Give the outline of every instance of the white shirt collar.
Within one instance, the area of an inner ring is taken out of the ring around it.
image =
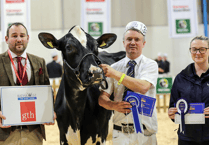
[[[140,56],[135,59],[134,59],[136,63],[136,65],[139,65],[141,60],[142,60],[143,56],[142,53]],[[126,56],[125,59],[125,63],[127,68],[129,66],[127,65],[128,63],[131,59]]]
[[[17,55],[14,53],[9,49],[10,52],[13,59],[17,57]],[[22,57],[26,59],[26,51],[24,51],[22,55],[21,55],[18,57]]]

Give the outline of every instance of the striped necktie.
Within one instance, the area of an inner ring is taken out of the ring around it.
[[[127,75],[134,78],[135,76],[134,67],[135,69],[136,62],[134,60],[130,60],[128,63],[129,68],[127,72]],[[125,89],[123,97],[123,100],[126,95],[128,90],[129,90],[126,86]]]

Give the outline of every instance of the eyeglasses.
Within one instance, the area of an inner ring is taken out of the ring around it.
[[[203,54],[206,53],[206,52],[208,48],[202,47],[198,49],[194,47],[190,48],[189,48],[191,53],[194,54],[198,53],[196,52],[199,51],[199,53]]]

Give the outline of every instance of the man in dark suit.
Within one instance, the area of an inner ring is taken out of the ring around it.
[[[6,43],[8,44],[9,50],[4,53],[0,55],[0,86],[5,86],[26,85],[49,85],[49,79],[46,68],[45,61],[44,59],[31,54],[26,53],[26,48],[29,40],[29,36],[26,27],[21,23],[13,23],[8,27],[7,32],[7,36],[5,36]],[[6,116],[3,116],[1,110],[0,110],[0,145],[42,145],[45,138],[45,132],[44,125],[53,125],[53,123],[47,123],[43,125],[39,124],[38,125],[8,126],[2,126],[2,119],[6,119]],[[21,78],[19,72],[19,66],[21,63],[24,67],[23,72],[25,72]],[[22,59],[18,63],[18,57]],[[56,113],[53,118],[56,119]],[[0,109],[1,109],[1,102],[0,104]]]
[[[165,70],[165,67],[162,59],[162,55],[159,51],[157,59],[156,60],[156,61],[158,65],[158,72],[159,74],[163,74]]]
[[[49,78],[58,78],[62,76],[62,66],[58,63],[56,62],[58,58],[58,55],[56,51],[52,52],[52,57],[53,61],[47,64],[47,71],[49,75]]]
[[[170,71],[170,63],[167,59],[167,53],[165,53],[163,57],[164,61],[165,68],[164,73],[168,74]]]

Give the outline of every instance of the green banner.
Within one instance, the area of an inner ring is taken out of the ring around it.
[[[89,22],[88,25],[88,33],[92,36],[101,36],[103,33],[103,23],[101,22]]]
[[[157,85],[156,90],[157,94],[164,94],[171,93],[172,83],[172,77],[161,77],[163,78],[158,78],[157,83]]]
[[[177,34],[184,33],[191,33],[190,20],[191,19],[177,19],[176,22],[176,32]]]

